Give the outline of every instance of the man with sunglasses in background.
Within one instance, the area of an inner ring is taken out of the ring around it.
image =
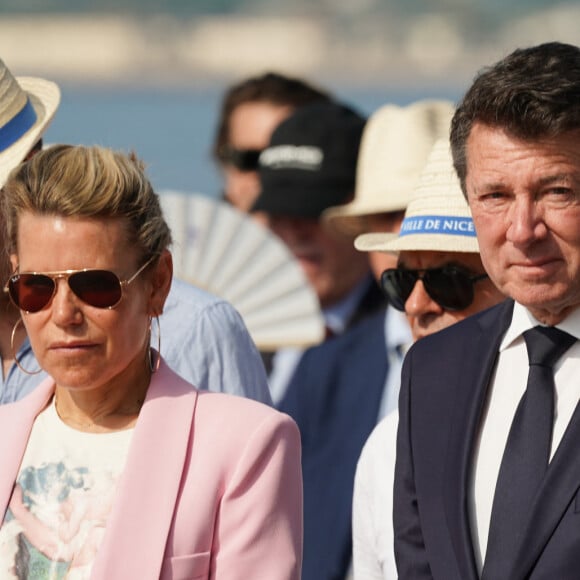
[[[213,155],[219,166],[224,180],[224,199],[240,210],[247,212],[255,201],[260,191],[258,171],[258,159],[261,152],[268,144],[272,133],[278,124],[285,119],[298,107],[315,102],[327,102],[332,99],[326,92],[300,79],[273,72],[244,79],[227,90],[222,100],[213,150]]]
[[[491,281],[510,299],[415,343],[407,353],[402,370],[393,511],[395,557],[400,580],[578,579],[580,567],[580,380],[580,95],[580,47],[553,42],[517,50],[479,73],[457,107],[451,126],[450,139],[455,169],[472,214],[482,261]],[[476,288],[487,281],[474,282]]]
[[[230,304],[186,283],[174,279],[163,313],[159,318],[159,328],[153,323],[151,344],[157,349],[161,332],[161,352],[170,366],[190,382],[202,389],[221,390],[272,404],[261,359],[240,316]],[[14,77],[0,59],[0,190],[11,170],[42,147],[42,136],[48,127],[60,103],[60,90],[55,83],[40,78]],[[0,294],[0,355],[2,359],[2,387],[0,393],[0,403],[14,402],[30,392],[42,381],[43,373],[38,372],[38,366],[20,320],[20,313],[11,305],[7,291]],[[98,307],[108,307],[117,302],[122,291],[122,284],[115,274],[108,272],[76,274],[68,279],[69,286],[77,298]],[[33,278],[35,284],[25,288],[16,278],[12,284],[12,291],[22,290],[29,309],[35,309],[51,298],[54,285],[53,280]],[[2,286],[7,281],[11,273],[7,254],[0,255],[0,273]],[[0,218],[0,229],[5,226]],[[20,293],[14,297],[20,301]]]
[[[395,237],[385,234],[369,234],[358,237],[355,243],[360,250],[387,252],[398,257],[396,267],[385,270],[381,277],[381,284],[391,306],[405,312],[415,341],[455,323],[504,299],[485,273],[479,254],[472,218],[453,168],[448,139],[436,143],[406,211],[399,235]],[[353,506],[353,559],[355,580],[397,580],[397,574],[394,561],[392,515],[396,439],[398,412],[395,408],[376,426],[364,446],[356,470]]]

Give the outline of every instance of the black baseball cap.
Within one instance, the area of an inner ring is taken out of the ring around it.
[[[348,202],[354,193],[357,158],[362,134],[366,119],[351,108],[342,104],[325,102],[307,105],[299,108],[276,128],[266,149],[260,154],[258,170],[261,182],[262,190],[251,211],[262,211],[273,214],[299,217],[318,218],[323,211],[329,207]]]

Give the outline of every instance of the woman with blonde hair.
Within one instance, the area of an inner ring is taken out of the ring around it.
[[[37,360],[50,377],[20,402],[0,407],[0,507],[5,515],[0,529],[0,576],[25,577],[42,570],[42,577],[113,579],[241,578],[299,579],[301,562],[302,506],[299,434],[292,419],[264,405],[238,397],[199,391],[170,370],[150,343],[151,326],[162,311],[172,278],[171,235],[160,209],[159,202],[137,158],[97,147],[60,146],[42,151],[12,173],[3,190],[2,207],[7,223],[7,243],[14,272],[5,286],[12,300],[19,309]]]

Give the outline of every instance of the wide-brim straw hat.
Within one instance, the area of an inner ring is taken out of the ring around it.
[[[434,251],[479,253],[479,248],[471,213],[462,191],[454,168],[448,139],[443,139],[435,144],[406,211],[399,234],[374,233],[359,235],[355,241],[355,247],[362,251],[380,251],[396,253],[403,251]]]
[[[58,86],[53,82],[39,78],[29,77],[14,77],[4,63],[0,59],[0,188],[4,185],[10,172],[23,161],[48,127],[60,103],[60,91]]]
[[[360,217],[371,214],[387,213],[405,210],[435,141],[448,135],[454,107],[449,100],[421,100],[404,107],[388,104],[377,110],[369,119],[363,133],[357,164],[355,195],[353,201],[347,204],[330,208],[323,214],[323,218],[333,227],[345,233],[361,233],[365,226]]]

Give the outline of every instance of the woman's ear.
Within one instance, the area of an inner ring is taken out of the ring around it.
[[[172,255],[168,250],[164,250],[157,261],[151,274],[151,293],[149,303],[149,316],[159,316],[163,311],[164,304],[170,289],[173,276],[173,268]]]
[[[18,265],[18,259],[16,254],[11,254],[10,256],[11,272],[13,272],[17,269]]]

